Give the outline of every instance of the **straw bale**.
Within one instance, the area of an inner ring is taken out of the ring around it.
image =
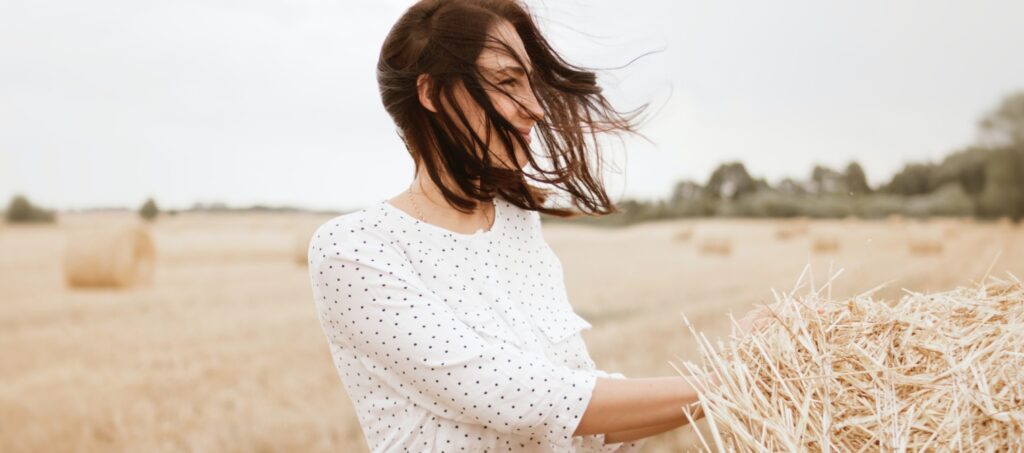
[[[147,284],[152,282],[155,258],[155,248],[150,234],[143,226],[133,224],[101,228],[80,228],[70,231],[64,251],[63,268],[66,283],[72,287],[128,287],[139,284]]]
[[[931,294],[908,292],[893,304],[872,298],[878,288],[849,299],[831,299],[830,284],[801,296],[777,292],[768,323],[743,336],[734,329],[727,342],[718,341],[716,348],[685,319],[687,327],[699,344],[701,363],[685,362],[679,373],[699,391],[699,405],[683,409],[689,418],[698,407],[711,434],[710,439],[694,430],[706,451],[772,452],[779,451],[1023,451],[1024,440],[1024,285],[1013,275],[1009,279],[985,278],[979,284]]]
[[[677,230],[673,236],[673,240],[676,242],[687,242],[691,240],[693,236],[693,228],[688,226],[687,227],[683,227]]]
[[[723,236],[704,236],[699,242],[698,249],[701,254],[708,255],[718,255],[727,256],[732,253],[732,243],[730,238]]]
[[[916,255],[926,255],[941,254],[944,247],[944,242],[939,238],[926,235],[914,235],[909,238],[908,243],[908,247],[911,254]]]
[[[806,219],[798,219],[794,220],[786,220],[778,222],[775,231],[775,237],[779,240],[787,240],[794,237],[807,234],[809,229],[809,225]]]
[[[960,232],[960,228],[956,224],[952,225],[949,225],[944,228],[942,234],[944,238],[948,238],[950,239],[958,236]]]
[[[812,244],[812,248],[814,252],[827,253],[838,252],[840,244],[837,237],[829,235],[820,235],[815,237]]]

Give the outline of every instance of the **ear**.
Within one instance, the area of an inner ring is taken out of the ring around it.
[[[427,74],[420,74],[417,78],[417,88],[419,101],[425,108],[432,112],[436,113],[437,111],[429,95],[429,91],[432,86],[431,82]]]

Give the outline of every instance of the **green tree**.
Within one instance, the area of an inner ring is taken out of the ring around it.
[[[867,181],[866,174],[858,162],[850,162],[844,171],[844,177],[846,189],[849,192],[855,194],[863,194],[870,193],[871,189]]]
[[[985,166],[991,154],[991,149],[979,147],[970,147],[947,156],[933,171],[931,186],[936,187],[941,187],[953,182],[959,183],[967,194],[974,196],[978,194],[985,188]]]
[[[804,184],[791,178],[785,178],[777,184],[776,190],[781,193],[788,195],[806,195],[807,190]]]
[[[830,168],[820,165],[815,165],[812,171],[811,178],[812,191],[817,194],[824,194],[845,193],[846,189],[845,178],[842,174]]]
[[[51,211],[44,210],[32,204],[25,196],[19,194],[12,197],[5,214],[6,221],[12,223],[34,223],[55,222],[55,214]]]
[[[1018,91],[1005,97],[998,106],[984,117],[979,124],[983,146],[989,150],[984,161],[984,185],[978,197],[979,212],[986,216],[1007,216],[1019,221],[1024,214],[1024,91]]]
[[[141,207],[139,211],[140,216],[147,221],[151,221],[155,219],[159,214],[159,210],[155,202],[152,198],[149,198]]]
[[[894,175],[892,179],[883,188],[885,192],[900,195],[914,195],[925,194],[929,192],[933,189],[932,182],[934,179],[932,175],[934,166],[930,164],[920,164],[912,163],[906,165],[901,171]]]
[[[1024,213],[1024,193],[1022,167],[1017,150],[1012,148],[993,150],[992,154],[985,167],[985,189],[980,193],[979,208],[982,215],[989,217],[997,217],[1008,216],[1018,221]]]
[[[1016,144],[1024,144],[1024,91],[1018,91],[1005,97],[995,109],[982,118],[979,124],[983,142],[991,146],[1002,146]]]
[[[680,181],[674,186],[670,200],[674,204],[686,201],[695,200],[705,197],[705,189],[697,183],[692,181]]]
[[[757,184],[747,171],[742,163],[738,162],[723,163],[713,172],[706,186],[706,190],[715,197],[729,200],[733,200],[747,194],[755,192]]]

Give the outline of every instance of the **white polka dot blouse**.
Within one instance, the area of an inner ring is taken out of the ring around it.
[[[580,333],[592,325],[573,311],[566,293],[560,261],[543,238],[539,214],[496,197],[493,225],[472,234],[461,234],[418,220],[386,201],[333,218],[320,226],[311,239],[308,257],[315,308],[338,373],[353,404],[371,452],[638,452],[645,440],[605,444],[603,435],[572,436],[592,396],[597,377],[625,378],[622,374],[597,370]]]

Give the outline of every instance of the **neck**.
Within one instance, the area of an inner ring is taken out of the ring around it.
[[[477,208],[471,213],[464,213],[448,204],[441,190],[433,181],[425,171],[420,171],[410,186],[410,192],[412,192],[416,202],[420,203],[425,215],[441,216],[458,221],[472,221],[486,217],[490,218],[491,214],[492,204],[484,202],[479,202]],[[466,197],[468,196],[444,174],[441,178],[446,182],[447,186],[457,194]],[[425,199],[428,203],[422,203]]]

